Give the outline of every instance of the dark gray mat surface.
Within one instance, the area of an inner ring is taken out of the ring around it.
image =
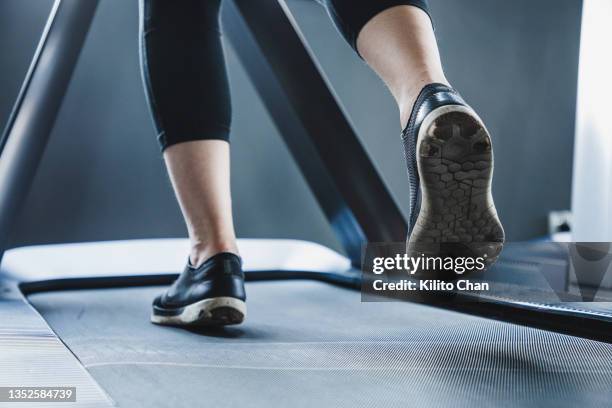
[[[493,407],[531,406],[536,407],[609,407],[612,403],[612,345],[405,303],[361,303],[359,292],[310,281],[254,282],[248,285],[249,315],[244,325],[223,330],[193,331],[156,326],[149,323],[150,300],[163,288],[138,288],[55,292],[32,295],[30,300],[60,337],[119,405],[125,407],[226,407],[410,407],[414,406]]]

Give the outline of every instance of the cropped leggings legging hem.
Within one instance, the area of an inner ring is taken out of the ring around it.
[[[197,140],[229,140],[231,121],[231,104],[229,86],[222,46],[219,13],[222,0],[140,0],[140,50],[142,74],[145,85],[146,95],[154,121],[162,151],[174,144]],[[357,39],[360,32],[370,19],[379,13],[394,6],[409,5],[417,7],[429,14],[427,0],[316,0],[324,5],[339,31],[352,48],[357,52]]]

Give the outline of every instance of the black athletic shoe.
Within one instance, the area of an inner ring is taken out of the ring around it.
[[[410,181],[410,203],[411,213],[409,225],[408,251],[410,255],[465,257],[484,257],[488,266],[498,258],[504,242],[504,232],[496,212],[491,193],[491,185],[493,169],[493,155],[490,136],[480,118],[463,100],[456,91],[442,84],[430,84],[423,88],[416,101],[408,125],[402,134]],[[439,277],[454,278],[459,276],[450,275]]]
[[[241,323],[246,315],[245,292],[241,258],[231,253],[220,253],[206,260],[199,268],[194,268],[188,263],[184,271],[167,291],[154,300],[151,321],[156,324],[177,325],[214,325],[219,326],[237,324]]]

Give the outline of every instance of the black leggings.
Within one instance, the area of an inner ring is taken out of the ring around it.
[[[158,139],[162,150],[174,144],[195,140],[228,140],[231,121],[231,102],[222,46],[219,19],[220,0],[140,0],[141,65],[149,103],[158,133]],[[370,19],[387,8],[400,5],[410,5],[418,7],[428,13],[426,0],[317,0],[325,6],[338,29],[355,51],[358,33]]]

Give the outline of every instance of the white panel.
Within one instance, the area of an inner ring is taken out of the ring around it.
[[[612,241],[612,81],[609,77],[612,73],[612,0],[584,0],[583,10],[579,74],[572,202],[574,216],[573,227],[573,240],[585,242],[592,241]]]
[[[150,275],[182,272],[189,252],[189,243],[187,239],[147,239],[33,246],[12,249],[6,252],[2,261],[2,273],[19,281],[30,281],[62,278],[131,275]],[[351,268],[350,261],[345,257],[321,245],[307,241],[280,239],[238,239],[238,245],[240,252],[244,259],[244,269],[253,271],[262,270],[286,270],[332,272],[344,272]]]

